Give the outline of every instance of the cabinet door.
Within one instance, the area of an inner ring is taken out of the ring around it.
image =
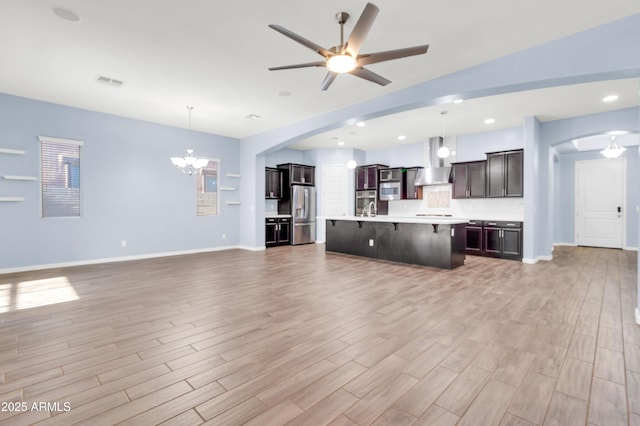
[[[467,198],[468,178],[467,168],[466,164],[454,164],[452,167],[452,178],[453,182],[452,189],[452,198]]]
[[[505,154],[505,196],[510,197],[523,197],[523,151],[517,151],[515,152],[510,152]]]
[[[310,185],[314,185],[315,175],[315,168],[311,166],[304,166],[303,169],[303,183]]]
[[[304,170],[303,166],[297,165],[291,165],[290,168],[290,172],[291,178],[290,176],[291,183],[295,183],[299,184],[301,183],[305,183],[304,178]]]
[[[479,161],[477,162],[469,163],[467,166],[468,180],[468,198],[484,198],[486,194],[485,188],[486,180],[486,161]]]
[[[366,190],[367,188],[367,176],[368,168],[366,167],[357,167],[355,170],[356,190]]]
[[[369,166],[371,167],[366,167],[366,188],[364,189],[373,189],[377,188],[377,182],[378,178],[377,173],[378,175],[378,170],[377,166]]]
[[[290,243],[290,226],[289,219],[283,218],[278,221],[277,238],[278,242],[276,243],[279,245],[286,245]]]
[[[482,253],[483,243],[482,244],[483,238],[482,226],[466,225],[466,252],[469,254],[478,254]]]
[[[490,154],[487,156],[486,175],[486,197],[504,197],[504,178],[505,174],[504,159],[504,154],[500,153],[501,154]]]
[[[415,182],[417,175],[419,169],[415,168],[410,168],[405,171],[403,175],[404,184],[403,187],[403,199],[422,199],[422,191],[420,186],[416,186]]]
[[[485,225],[483,235],[484,251],[485,253],[499,256],[501,253],[501,229]]]
[[[273,199],[277,199],[281,198],[281,187],[282,189],[281,180],[281,172],[276,169],[266,169],[265,174],[265,198]]]
[[[277,243],[277,219],[266,219],[265,228],[265,245],[268,247],[275,246]]]
[[[518,257],[522,256],[522,252],[521,229],[516,229],[502,228],[502,254],[508,256],[514,256]]]

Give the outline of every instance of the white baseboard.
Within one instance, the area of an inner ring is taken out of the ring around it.
[[[577,247],[577,244],[573,243],[554,243],[553,246],[562,246]]]
[[[623,250],[630,251],[638,251],[638,247],[623,247]]]
[[[540,261],[550,261],[553,259],[553,255],[546,255],[544,256],[537,256],[536,258],[532,259],[524,258],[522,259],[522,263],[529,264],[535,264]]]
[[[94,259],[79,261],[45,264],[24,266],[24,267],[0,269],[0,274],[4,274],[42,270],[46,269],[82,266],[96,264],[148,259],[162,257],[202,253],[237,249],[257,251],[266,249],[263,247],[253,247],[236,245],[234,246],[228,246],[180,251],[145,254],[138,255],[108,258]]]
[[[640,325],[640,308],[636,308],[635,311],[635,319],[637,324]]]

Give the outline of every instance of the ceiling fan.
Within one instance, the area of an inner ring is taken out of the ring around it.
[[[347,73],[384,86],[392,82],[391,81],[365,68],[363,66],[377,63],[426,53],[429,45],[425,45],[367,54],[359,54],[361,46],[368,34],[379,12],[378,7],[368,2],[345,43],[344,40],[344,26],[350,15],[344,11],[336,14],[337,21],[340,26],[340,45],[326,49],[319,45],[279,25],[270,24],[269,27],[316,52],[325,58],[324,60],[314,62],[269,68],[269,71],[310,67],[326,67],[328,71],[321,85],[321,90],[326,91],[336,78],[338,74]]]

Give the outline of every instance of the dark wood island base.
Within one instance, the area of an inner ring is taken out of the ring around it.
[[[465,255],[465,220],[437,220],[431,221],[399,218],[357,217],[343,219],[326,219],[326,251],[361,256],[378,259],[448,269],[452,269],[464,265]]]

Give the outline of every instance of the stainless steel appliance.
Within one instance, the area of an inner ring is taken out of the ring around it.
[[[315,242],[316,228],[316,187],[299,185],[291,185],[291,192],[292,237],[291,244],[305,244]]]
[[[402,197],[402,181],[393,181],[391,182],[381,182],[379,186],[380,195],[379,196],[380,200],[386,201],[393,200],[400,200]]]
[[[375,205],[377,201],[377,191],[373,190],[368,190],[364,191],[356,191],[356,208],[355,215],[362,215],[366,208],[367,209],[372,201]]]

